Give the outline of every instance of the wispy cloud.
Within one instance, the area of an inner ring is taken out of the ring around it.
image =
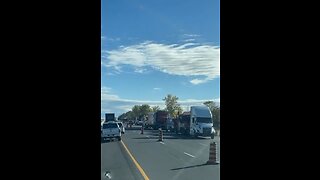
[[[155,90],[157,91],[162,89],[160,88],[155,87],[155,88],[152,89]]]
[[[206,78],[204,79],[194,79],[190,81],[191,83],[196,85],[199,84],[203,83],[211,79]]]
[[[200,35],[196,34],[183,34],[184,37],[200,37]]]
[[[134,72],[139,73],[143,73],[147,71],[146,69],[140,68],[136,68]]]
[[[129,65],[140,68],[148,66],[168,74],[187,76],[193,78],[189,83],[196,84],[201,84],[220,76],[220,47],[206,44],[193,43],[177,44],[161,44],[148,41],[135,45],[123,46],[118,49],[109,51],[102,51],[102,61],[104,66],[118,68],[122,65]]]
[[[186,39],[182,41],[186,42],[194,42],[196,40],[194,39]]]
[[[116,100],[120,98],[116,95],[112,94],[111,93],[111,88],[107,87],[102,87],[101,90],[101,100]]]
[[[111,42],[114,42],[122,40],[119,38],[114,38],[103,36],[101,36],[101,39]]]

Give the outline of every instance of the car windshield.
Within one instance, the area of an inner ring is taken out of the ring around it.
[[[212,119],[210,118],[197,117],[197,122],[202,123],[212,123]]]
[[[109,128],[117,128],[118,127],[116,123],[106,123],[108,124],[104,124],[103,127],[104,129]]]

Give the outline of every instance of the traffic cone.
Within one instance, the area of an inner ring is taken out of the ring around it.
[[[208,159],[207,164],[214,164],[212,165],[216,164],[219,164],[219,161],[217,159],[217,146],[215,142],[211,143],[210,142],[209,157],[209,161]]]

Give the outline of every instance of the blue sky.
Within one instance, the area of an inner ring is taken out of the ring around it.
[[[178,103],[187,111],[189,106],[201,104],[205,101],[210,100],[220,103],[220,0],[101,0],[101,114],[103,119],[105,112],[114,112],[118,116],[130,110],[133,105],[148,104],[165,108],[163,99],[168,93],[179,97]]]

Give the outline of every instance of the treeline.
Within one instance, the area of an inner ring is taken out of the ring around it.
[[[131,110],[125,113],[121,114],[118,118],[120,120],[126,121],[127,120],[131,120],[142,119],[145,115],[145,117],[151,112],[155,112],[159,110],[162,110],[167,111],[171,118],[176,118],[178,115],[183,113],[183,111],[179,103],[178,102],[179,97],[169,94],[163,99],[166,108],[162,109],[158,106],[155,106],[151,107],[150,105],[146,104],[138,105],[134,105]],[[216,103],[212,101],[207,101],[203,103],[204,105],[208,106],[212,113],[213,119],[214,126],[220,128],[220,107],[216,105]]]

